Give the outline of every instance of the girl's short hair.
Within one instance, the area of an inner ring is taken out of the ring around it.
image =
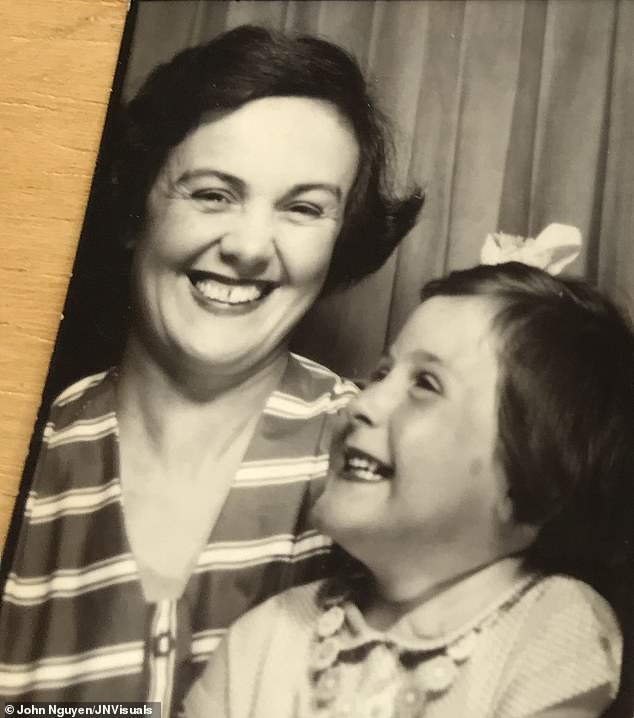
[[[393,195],[388,177],[391,146],[386,121],[376,107],[362,73],[354,58],[338,46],[310,35],[294,37],[247,24],[225,33],[206,44],[185,50],[153,71],[121,116],[120,140],[113,178],[119,227],[128,235],[138,232],[143,223],[148,194],[171,149],[177,145],[211,113],[228,113],[256,99],[278,96],[296,96],[322,100],[333,104],[354,131],[360,150],[359,167],[347,204],[343,225],[336,242],[324,290],[353,283],[379,268],[415,222],[423,203],[423,194],[418,190],[404,197]]]
[[[624,566],[631,562],[634,487],[634,335],[628,321],[615,305],[583,280],[553,277],[544,271],[518,263],[480,266],[429,282],[422,291],[423,301],[435,296],[476,296],[490,298],[498,307],[492,326],[499,342],[500,378],[498,388],[498,456],[506,476],[517,522],[540,526],[539,535],[526,556],[534,568],[551,573],[569,573],[593,584],[606,595],[620,588]]]

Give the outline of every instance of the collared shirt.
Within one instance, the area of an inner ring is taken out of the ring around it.
[[[314,362],[292,354],[278,389],[268,398],[263,415],[216,523],[180,599],[146,603],[138,571],[124,528],[113,371],[89,377],[68,388],[54,403],[47,423],[12,567],[5,586],[0,617],[0,697],[33,700],[156,700],[165,706],[178,705],[191,681],[198,675],[229,624],[255,604],[291,586],[308,582],[328,572],[329,541],[309,527],[307,516],[312,497],[327,471],[329,441],[334,415],[357,392],[355,387]]]
[[[608,603],[588,585],[566,576],[532,576],[525,576],[463,625],[446,634],[433,630],[425,613],[415,609],[406,618],[410,635],[405,639],[399,625],[383,633],[370,627],[355,604],[346,599],[334,605],[323,600],[327,584],[320,582],[296,588],[274,597],[234,623],[185,702],[186,718],[343,718],[453,718],[464,715],[473,718],[524,718],[553,708],[584,707],[597,716],[611,703],[618,689],[622,644],[618,623]]]

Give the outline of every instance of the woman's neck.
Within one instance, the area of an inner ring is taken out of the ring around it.
[[[511,590],[526,573],[521,558],[517,556],[505,556],[472,566],[452,575],[442,574],[422,574],[399,581],[393,578],[386,580],[374,579],[374,594],[364,610],[365,618],[374,629],[385,631],[398,624],[399,632],[421,636],[421,626],[429,636],[443,635],[459,628],[477,615],[500,596]]]
[[[143,344],[131,338],[121,365],[117,385],[117,414],[123,435],[146,446],[154,446],[158,454],[186,454],[189,445],[200,448],[205,445],[221,451],[249,419],[260,413],[267,398],[280,381],[288,360],[288,353],[283,349],[259,366],[249,376],[229,377],[175,376],[166,372],[144,349]]]
[[[138,386],[151,388],[162,393],[172,394],[185,403],[202,404],[213,402],[227,392],[231,392],[235,396],[236,391],[250,392],[256,386],[278,371],[281,366],[285,366],[288,356],[288,343],[282,343],[272,352],[252,366],[237,370],[232,366],[217,368],[203,362],[192,361],[184,357],[161,357],[153,349],[149,340],[145,340],[132,327],[120,367],[120,375],[129,379]]]

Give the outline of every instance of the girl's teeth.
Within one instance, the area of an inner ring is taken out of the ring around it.
[[[357,469],[361,469],[376,470],[378,466],[377,462],[374,462],[367,459],[357,458],[353,458],[349,459],[349,466]]]
[[[254,301],[262,297],[263,292],[258,287],[252,286],[230,286],[211,280],[202,280],[195,283],[196,287],[206,298],[228,304],[239,304]]]
[[[348,472],[357,478],[366,481],[382,481],[385,477],[380,474],[378,462],[369,459],[358,457],[349,457],[346,462]]]
[[[382,476],[373,472],[369,470],[353,469],[351,472],[354,476],[361,479],[365,481],[379,481],[384,480]]]

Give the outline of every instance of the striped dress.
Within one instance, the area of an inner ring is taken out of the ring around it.
[[[329,541],[308,526],[307,516],[312,497],[327,471],[327,452],[334,415],[357,392],[355,387],[314,362],[292,354],[278,389],[271,394],[223,508],[180,600],[145,602],[135,560],[125,533],[122,506],[114,371],[91,376],[70,387],[55,400],[45,432],[11,571],[5,584],[0,617],[0,698],[67,701],[128,700],[153,700],[172,707],[179,705],[187,688],[200,673],[228,625],[255,604],[291,586],[305,583],[328,573]]]

